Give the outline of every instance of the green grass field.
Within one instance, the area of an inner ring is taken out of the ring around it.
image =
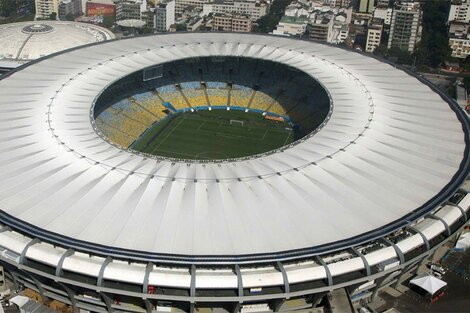
[[[213,110],[211,111],[203,111],[183,113],[168,118],[154,125],[132,144],[130,148],[139,151],[159,156],[189,159],[214,159],[237,158],[270,151],[290,143],[294,140],[294,133],[287,123],[276,122],[265,120],[261,114],[234,110]],[[239,123],[230,124],[231,120],[245,121],[243,126]]]

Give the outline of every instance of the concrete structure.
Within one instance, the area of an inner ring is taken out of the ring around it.
[[[198,16],[196,16],[191,18],[187,21],[186,26],[187,31],[194,31],[199,30],[200,27],[203,26],[204,22],[205,22],[203,18]]]
[[[122,0],[116,3],[116,20],[122,20],[133,19],[140,20],[143,18],[143,14],[147,9],[147,4],[146,0]]]
[[[268,6],[264,3],[252,1],[239,1],[219,0],[215,0],[208,3],[203,4],[203,14],[208,15],[211,13],[220,13],[224,14],[229,13],[234,13],[244,15],[248,15],[253,21],[257,20],[268,13]]]
[[[383,29],[383,25],[378,23],[374,23],[370,25],[369,26],[367,32],[367,37],[366,46],[365,48],[366,52],[372,53],[380,44],[381,42],[381,38]]]
[[[163,1],[156,4],[155,9],[155,29],[160,32],[165,32],[169,30],[171,25],[175,24],[175,0],[171,0],[169,1]]]
[[[339,32],[339,34],[337,38],[337,43],[339,44],[344,42],[347,38],[349,34],[349,26],[347,25],[343,25],[345,26],[342,26]]]
[[[404,3],[402,4],[397,4],[393,10],[388,44],[388,48],[395,47],[412,52],[413,52],[417,44],[421,40],[422,22],[422,14],[419,3]]]
[[[308,28],[307,24],[316,24],[312,27],[312,39],[325,41],[338,44],[344,41],[348,35],[349,31],[348,25],[351,21],[352,15],[352,7],[348,8],[327,6],[318,1],[310,3],[310,7],[296,2],[292,3],[286,8],[284,17],[282,17],[273,33],[277,35],[294,36],[302,36]],[[333,3],[329,3],[331,6]]]
[[[215,32],[211,33],[178,33],[111,41],[58,54],[3,76],[0,80],[0,141],[4,143],[0,153],[0,224],[0,261],[7,279],[37,291],[45,299],[58,299],[74,307],[95,312],[143,312],[216,308],[221,312],[237,312],[258,309],[280,311],[291,301],[301,302],[294,309],[317,305],[327,293],[345,288],[354,299],[375,298],[380,289],[400,284],[409,272],[413,272],[442,245],[455,238],[468,223],[470,195],[462,185],[468,177],[470,168],[469,149],[470,122],[454,101],[421,77],[364,55],[317,43],[263,35]],[[115,81],[153,66],[189,57],[239,57],[268,60],[290,66],[311,76],[328,92],[334,111],[317,132],[281,150],[240,159],[206,162],[151,157],[112,146],[96,133],[89,116],[95,99]]]
[[[213,15],[213,19],[212,24],[213,30],[217,30],[239,32],[250,32],[252,28],[252,22],[250,17],[245,15],[231,14],[223,14],[217,13]]]
[[[301,36],[306,32],[307,25],[309,21],[307,17],[303,16],[301,17],[283,16],[278,24],[276,28],[273,32],[273,34],[278,35]]]
[[[462,109],[463,110],[465,110],[468,105],[468,101],[467,90],[462,86],[457,84],[456,87],[456,93],[455,97],[458,104]]]
[[[116,4],[111,0],[91,0],[86,2],[85,13],[86,11],[86,16],[91,17],[95,16],[112,17],[116,18]]]
[[[331,19],[320,17],[316,17],[309,23],[307,27],[309,35],[309,39],[328,42],[332,42],[333,36],[333,19]]]
[[[449,28],[449,45],[452,50],[452,57],[461,58],[466,58],[470,53],[470,31],[469,33],[470,24],[466,23],[456,22],[451,22]]]
[[[373,12],[373,18],[376,19],[381,19],[383,20],[385,25],[390,25],[391,23],[393,9],[392,8],[384,7],[376,7]]]
[[[351,3],[351,0],[323,0],[323,4],[326,6],[335,7],[350,7]]]
[[[182,14],[186,7],[190,6],[194,8],[198,8],[202,10],[203,8],[204,3],[208,3],[210,1],[208,0],[175,0],[175,13],[178,14]]]
[[[359,0],[359,5],[358,12],[363,13],[372,13],[374,9],[374,0]]]
[[[72,17],[76,17],[80,15],[81,15],[82,11],[81,6],[81,0],[62,0],[59,5],[58,14],[59,19],[62,20],[67,20],[67,17],[71,16]]]
[[[36,13],[35,17],[41,19],[48,19],[54,12],[58,17],[58,12],[60,0],[35,0],[35,3]]]
[[[30,61],[53,53],[74,47],[115,38],[114,34],[106,29],[98,26],[82,23],[60,21],[38,21],[36,22],[25,22],[0,25],[0,42],[3,42],[0,46],[0,61],[4,67],[9,67],[13,68]]]
[[[470,3],[466,0],[452,0],[448,18],[449,22],[453,21],[462,22],[466,22],[466,23],[470,22]]]

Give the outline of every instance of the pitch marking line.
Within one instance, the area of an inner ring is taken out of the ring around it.
[[[160,147],[160,145],[164,143],[168,137],[172,134],[174,130],[178,128],[179,124],[185,120],[185,117],[183,117],[175,126],[165,138],[152,150],[152,154],[153,153]]]
[[[283,144],[283,146],[285,146],[287,142],[291,135],[291,133],[289,133],[286,138]]]

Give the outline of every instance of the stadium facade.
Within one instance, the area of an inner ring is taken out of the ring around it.
[[[9,280],[37,291],[46,299],[56,299],[80,308],[96,312],[149,312],[171,308],[187,311],[203,308],[222,308],[228,311],[290,310],[314,306],[329,292],[346,288],[352,299],[373,298],[382,288],[399,283],[445,243],[455,238],[467,224],[470,204],[468,185],[469,163],[469,120],[455,102],[422,78],[370,57],[322,44],[263,35],[222,33],[192,33],[160,35],[112,41],[55,54],[17,69],[0,79],[0,142],[0,224],[0,259]],[[229,56],[271,61],[292,67],[314,78],[329,92],[331,112],[311,134],[275,152],[237,159],[208,161],[168,159],[146,155],[111,144],[96,132],[92,107],[101,94],[120,79],[166,62],[199,57],[223,58]]]

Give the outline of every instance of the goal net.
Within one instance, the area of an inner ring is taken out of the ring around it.
[[[230,125],[239,125],[244,126],[244,121],[240,120],[235,120],[231,119],[230,121]]]

